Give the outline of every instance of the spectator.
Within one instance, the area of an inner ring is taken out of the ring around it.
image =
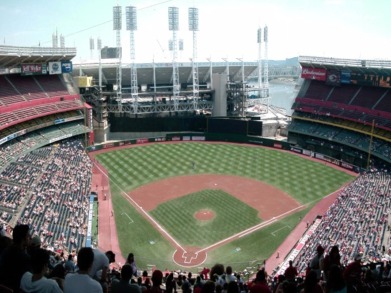
[[[348,287],[348,290],[353,287],[357,288],[361,288],[362,286],[361,279],[361,275],[362,271],[361,266],[362,254],[358,253],[355,257],[354,261],[349,264],[348,265],[345,269],[343,273],[343,277]]]
[[[321,286],[319,285],[318,280],[317,273],[315,270],[311,270],[307,276],[306,277],[304,283],[304,287],[301,291],[301,293],[323,293],[323,290]]]
[[[264,269],[262,269],[257,272],[256,277],[254,282],[251,286],[250,289],[250,293],[271,293],[271,291],[267,285],[266,280],[266,273]]]
[[[58,284],[62,291],[64,288],[64,281],[66,273],[66,271],[63,263],[58,263],[51,271],[49,275],[49,278],[55,280]]]
[[[112,281],[111,288],[111,292],[114,293],[141,293],[141,291],[140,287],[136,284],[131,284],[130,281],[132,277],[133,273],[131,264],[126,264],[122,267],[121,272],[121,279],[119,280],[115,279]]]
[[[323,256],[324,252],[324,248],[320,245],[318,245],[316,249],[316,254],[312,259],[310,263],[310,266],[311,270],[315,271],[317,276],[317,278],[319,281],[321,277],[321,273],[323,269],[323,264],[324,258]]]
[[[202,292],[200,293],[215,293],[215,282],[214,282],[210,280],[206,281],[202,288]]]
[[[29,255],[33,254],[35,250],[37,250],[41,248],[41,240],[39,236],[37,235],[34,235],[30,241],[28,248],[27,246],[27,251]]]
[[[203,285],[203,283],[201,277],[202,276],[197,276],[196,279],[195,283],[193,287],[193,289],[194,293],[201,293]]]
[[[21,279],[24,273],[31,270],[31,261],[30,256],[26,253],[26,249],[29,244],[30,238],[29,229],[29,225],[17,225],[13,230],[13,241],[12,245],[6,248],[3,252],[0,259],[0,283],[10,288],[15,292],[19,291]]]
[[[65,262],[64,267],[67,273],[73,273],[75,270],[75,264],[73,260],[73,256],[74,255],[70,254],[69,253],[67,261]]]
[[[235,282],[237,281],[237,278],[233,275],[233,271],[231,266],[227,266],[226,268],[226,272],[225,281],[226,283]]]
[[[46,293],[61,293],[62,291],[56,281],[51,279],[48,279],[44,276],[48,269],[49,255],[48,251],[38,248],[33,251],[31,256],[32,268],[32,273],[28,272],[25,272],[21,280],[20,287],[25,293],[45,292]]]
[[[64,293],[83,293],[87,292],[92,293],[103,293],[103,289],[99,282],[93,279],[89,275],[89,271],[91,270],[94,259],[94,253],[92,248],[86,247],[82,247],[77,256],[78,262],[79,272],[74,274],[70,273],[66,275],[64,283]]]
[[[232,281],[231,281],[227,283],[227,291],[225,292],[230,293],[239,293],[239,287],[237,283],[238,282]]]
[[[115,261],[115,254],[111,251],[107,251],[106,253],[102,253],[101,251],[97,249],[93,249],[94,256],[94,260],[90,272],[89,270],[89,275],[93,278],[101,283],[104,292],[106,292],[108,288],[108,277],[109,267],[110,263],[116,262]]]
[[[347,288],[344,280],[343,277],[341,269],[338,265],[333,264],[329,269],[329,273],[328,280],[326,284],[326,292],[329,293],[345,293],[347,292]]]
[[[152,279],[152,287],[147,291],[150,293],[161,293],[165,292],[159,287],[162,285],[163,279],[163,273],[159,270],[155,270],[152,274],[151,281]]]
[[[138,276],[137,272],[137,268],[135,260],[134,255],[133,253],[129,253],[127,258],[126,263],[127,264],[131,265],[133,273],[133,274],[136,278]]]
[[[203,279],[204,280],[208,280],[209,275],[210,271],[210,269],[206,267],[204,267],[202,271],[201,270],[200,275]]]
[[[287,281],[291,282],[295,282],[295,279],[298,274],[296,267],[293,266],[293,261],[291,260],[290,259],[288,268],[285,270],[284,275]]]
[[[341,258],[338,247],[339,246],[335,245],[331,247],[329,254],[327,254],[324,258],[324,274],[327,282],[328,278],[328,277],[331,266],[335,265],[337,266],[341,266],[340,260]]]
[[[171,272],[166,279],[166,283],[165,281],[166,287],[166,293],[170,293],[174,292],[175,293],[177,292],[176,287],[176,283],[174,279],[174,275],[173,272]]]
[[[222,287],[225,282],[225,278],[223,278],[224,272],[225,272],[224,265],[220,264],[216,264],[211,268],[210,273],[210,279],[214,281],[216,284],[220,284]]]
[[[190,293],[192,292],[191,285],[189,281],[186,277],[187,276],[182,276],[182,284],[181,288],[183,293]]]

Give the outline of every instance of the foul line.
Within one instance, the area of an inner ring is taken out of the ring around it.
[[[278,220],[295,211],[306,207],[313,203],[320,200],[314,200],[308,203],[299,206],[261,223],[240,232],[217,242],[211,245],[199,250],[194,253],[198,254],[201,252],[207,251],[221,244],[229,241],[235,238],[240,238],[252,233],[260,229],[272,224]],[[111,179],[115,186],[122,192],[125,197],[129,199],[134,207],[135,207],[147,218],[164,234],[176,245],[185,252],[187,252],[168,232],[147,213],[141,206],[136,203],[134,199],[127,194],[115,181],[116,180]],[[94,163],[96,167],[100,170],[103,175],[110,180],[109,176],[102,170],[98,164]],[[327,195],[323,199],[330,196],[336,192],[339,192],[346,187],[346,184],[337,190]],[[277,231],[272,232],[271,234]],[[284,228],[288,226],[282,227]]]
[[[285,226],[284,226],[272,232],[271,231],[271,235],[275,237],[277,235],[275,235],[277,232],[286,228],[290,229],[291,227],[287,225]]]
[[[148,214],[141,206],[136,203],[134,199],[127,194],[115,181],[116,180],[111,179],[111,180],[114,184],[121,192],[125,197],[129,199],[134,207],[135,207],[147,218],[164,234],[176,245],[184,251],[186,251],[166,230]],[[108,180],[109,178],[109,182],[110,184],[110,179],[108,175],[95,163],[94,162],[95,165]]]
[[[129,220],[130,221],[129,224],[130,224],[134,223],[133,219],[129,217],[129,216],[126,212],[122,212],[121,215],[125,215]]]
[[[288,214],[293,212],[306,206],[307,205],[302,205],[297,207],[266,221],[249,228],[240,232],[220,241],[213,244],[200,250],[196,251],[196,253],[206,251],[232,239],[236,238],[240,238],[252,233],[258,230],[275,222],[280,218],[281,218]]]

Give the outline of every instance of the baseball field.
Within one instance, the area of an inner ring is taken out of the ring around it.
[[[130,251],[135,254],[139,267],[145,268],[154,265],[162,269],[195,268],[212,265],[218,262],[231,265],[237,270],[253,267],[261,263],[271,255],[313,205],[351,180],[352,176],[321,163],[312,161],[286,152],[254,146],[234,144],[193,142],[139,145],[119,150],[100,153],[95,156],[106,170],[110,181],[110,189],[120,248],[125,257]]]

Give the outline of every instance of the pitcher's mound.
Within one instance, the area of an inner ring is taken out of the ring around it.
[[[215,217],[215,213],[211,210],[207,209],[203,209],[198,211],[197,211],[194,215],[195,218],[200,221],[207,221],[211,220]]]

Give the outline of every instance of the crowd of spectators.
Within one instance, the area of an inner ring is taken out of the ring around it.
[[[83,123],[79,121],[74,121],[61,125],[57,125],[51,126],[37,130],[15,138],[1,145],[0,146],[0,171],[6,166],[13,161],[18,160],[22,154],[26,154],[40,147],[48,144],[55,139],[59,137],[63,137],[67,135],[72,136],[78,135],[86,131],[85,127]]]
[[[370,144],[370,136],[344,129],[322,124],[315,124],[315,123],[297,120],[294,120],[289,127],[289,131],[298,132],[325,139],[330,142],[334,142],[339,143],[343,145],[347,145],[350,147],[357,148],[363,151],[368,151]],[[371,148],[372,153],[391,161],[391,143],[377,138],[373,138]]]
[[[353,259],[356,254],[360,253],[367,261],[374,262],[381,261],[384,254],[389,252],[383,249],[383,243],[390,244],[389,239],[385,239],[386,231],[389,230],[388,216],[391,209],[391,175],[386,173],[368,173],[358,177],[355,181],[344,189],[322,218],[321,223],[308,240],[294,262],[298,264],[298,269],[299,273],[304,273],[307,266],[317,248],[320,244],[327,252],[332,246],[337,245],[341,253],[341,264],[345,265]]]
[[[40,241],[44,247],[52,251],[71,250],[83,244],[87,233],[87,221],[89,206],[89,194],[91,182],[91,163],[83,148],[81,141],[76,139],[72,139],[50,146],[35,150],[23,156],[19,157],[17,161],[10,164],[0,173],[0,208],[2,206],[1,219],[9,223],[13,215],[19,223],[28,224],[33,234],[39,237]]]

